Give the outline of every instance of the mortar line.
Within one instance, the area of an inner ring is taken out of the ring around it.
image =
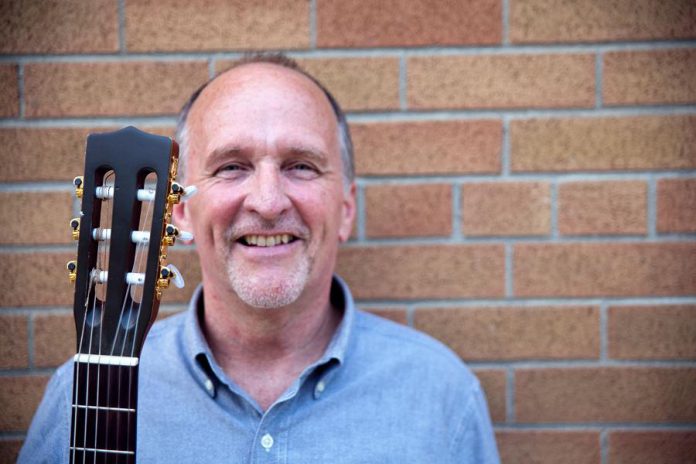
[[[602,428],[600,431],[600,460],[601,464],[609,464],[609,458],[608,454],[609,450],[608,436],[608,432],[607,428]]]
[[[17,76],[18,92],[19,118],[24,120],[26,113],[25,90],[25,85],[24,78],[25,74],[24,63],[17,63]]]
[[[501,17],[502,23],[502,45],[506,46],[510,45],[509,34],[509,0],[502,0],[502,19]]]
[[[550,211],[551,241],[556,242],[560,237],[558,221],[559,206],[558,193],[559,187],[558,183],[558,179],[552,179],[549,184],[550,196]]]
[[[514,294],[514,245],[510,243],[505,243],[505,299],[513,299],[515,295]]]
[[[452,217],[452,228],[451,239],[456,242],[462,242],[463,234],[461,224],[463,219],[463,215],[461,201],[461,185],[456,183],[451,185],[452,205],[452,209],[451,213]]]
[[[366,211],[364,186],[359,185],[357,186],[356,199],[357,206],[356,210],[357,216],[357,241],[360,243],[364,243],[366,239]]]
[[[310,0],[309,17],[310,49],[316,49],[317,47],[317,0]]]
[[[402,111],[408,111],[407,81],[407,59],[404,52],[399,56],[399,106]]]
[[[118,27],[119,55],[127,55],[126,41],[125,32],[126,34],[125,21],[125,0],[118,0]]]
[[[503,115],[502,120],[502,136],[501,159],[501,178],[509,178],[511,173],[511,152],[510,143],[510,121],[509,116]]]
[[[516,401],[515,394],[516,396],[515,381],[515,372],[514,367],[511,366],[507,368],[506,375],[506,423],[514,423],[516,420]]]
[[[657,182],[654,174],[652,173],[648,175],[647,186],[647,225],[648,231],[647,236],[652,239],[658,239],[657,228]],[[661,240],[664,237],[660,237]]]
[[[27,340],[28,344],[27,348],[28,352],[28,367],[31,369],[35,368],[35,355],[34,350],[35,344],[34,327],[34,323],[35,313],[30,313],[27,319]]]
[[[598,50],[595,59],[595,108],[600,110],[603,106],[603,52]]]
[[[599,311],[600,351],[600,355],[599,357],[600,363],[605,363],[609,361],[608,349],[609,345],[608,334],[608,311],[609,311],[607,302],[604,301],[600,303]]]

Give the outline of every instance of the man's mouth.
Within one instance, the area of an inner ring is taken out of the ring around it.
[[[298,238],[289,234],[263,235],[249,234],[241,237],[238,242],[244,245],[258,247],[270,247],[287,244],[295,241]]]

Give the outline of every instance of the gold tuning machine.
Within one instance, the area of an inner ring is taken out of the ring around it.
[[[72,218],[70,222],[70,226],[72,230],[71,235],[72,233],[72,239],[74,240],[78,240],[79,238],[80,224],[80,218]]]
[[[83,190],[84,180],[83,176],[78,176],[73,179],[73,184],[75,188],[75,191],[76,197],[81,199],[83,195]]]
[[[171,205],[178,204],[181,200],[181,198],[184,193],[184,187],[180,184],[176,182],[172,182],[170,192],[167,198],[167,202]]]
[[[76,276],[77,266],[76,261],[72,260],[65,265],[68,271],[69,282],[74,284],[76,280]]]
[[[155,291],[157,300],[161,299],[162,293],[164,289],[167,289],[172,281],[177,288],[183,288],[185,284],[184,283],[183,277],[178,269],[172,264],[165,266],[160,265],[158,278],[156,282],[156,286]]]
[[[172,224],[165,224],[165,232],[164,236],[162,240],[163,244],[167,246],[171,246],[175,244],[176,238],[179,234],[179,229]]]

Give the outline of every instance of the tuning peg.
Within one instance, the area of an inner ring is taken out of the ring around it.
[[[74,240],[78,240],[79,238],[80,222],[80,218],[72,218],[70,222],[70,226],[72,229],[72,239]]]
[[[171,189],[167,199],[167,202],[171,205],[177,204],[183,199],[184,201],[188,199],[195,194],[198,189],[194,186],[183,187],[182,185],[176,182],[172,182]]]
[[[75,283],[76,279],[76,272],[77,266],[76,261],[72,260],[67,262],[66,267],[68,271],[68,275],[70,283]]]
[[[186,243],[189,243],[193,241],[194,237],[194,235],[190,232],[181,230],[180,229],[178,239]]]
[[[160,267],[159,275],[156,284],[156,295],[159,300],[161,298],[163,290],[168,288],[172,280],[177,288],[184,288],[184,281],[183,277],[177,268],[172,264]]]
[[[73,179],[73,184],[75,188],[75,191],[76,197],[81,199],[83,195],[83,188],[84,180],[83,176],[78,176]]]
[[[165,224],[165,234],[162,241],[165,245],[170,246],[174,244],[177,236],[179,235],[179,229],[172,224]]]

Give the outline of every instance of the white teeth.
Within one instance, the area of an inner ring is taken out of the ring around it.
[[[278,245],[282,244],[286,244],[290,242],[291,238],[290,234],[281,234],[277,235],[270,236],[254,235],[248,235],[244,236],[244,240],[247,245],[253,245],[261,247],[269,247]]]

